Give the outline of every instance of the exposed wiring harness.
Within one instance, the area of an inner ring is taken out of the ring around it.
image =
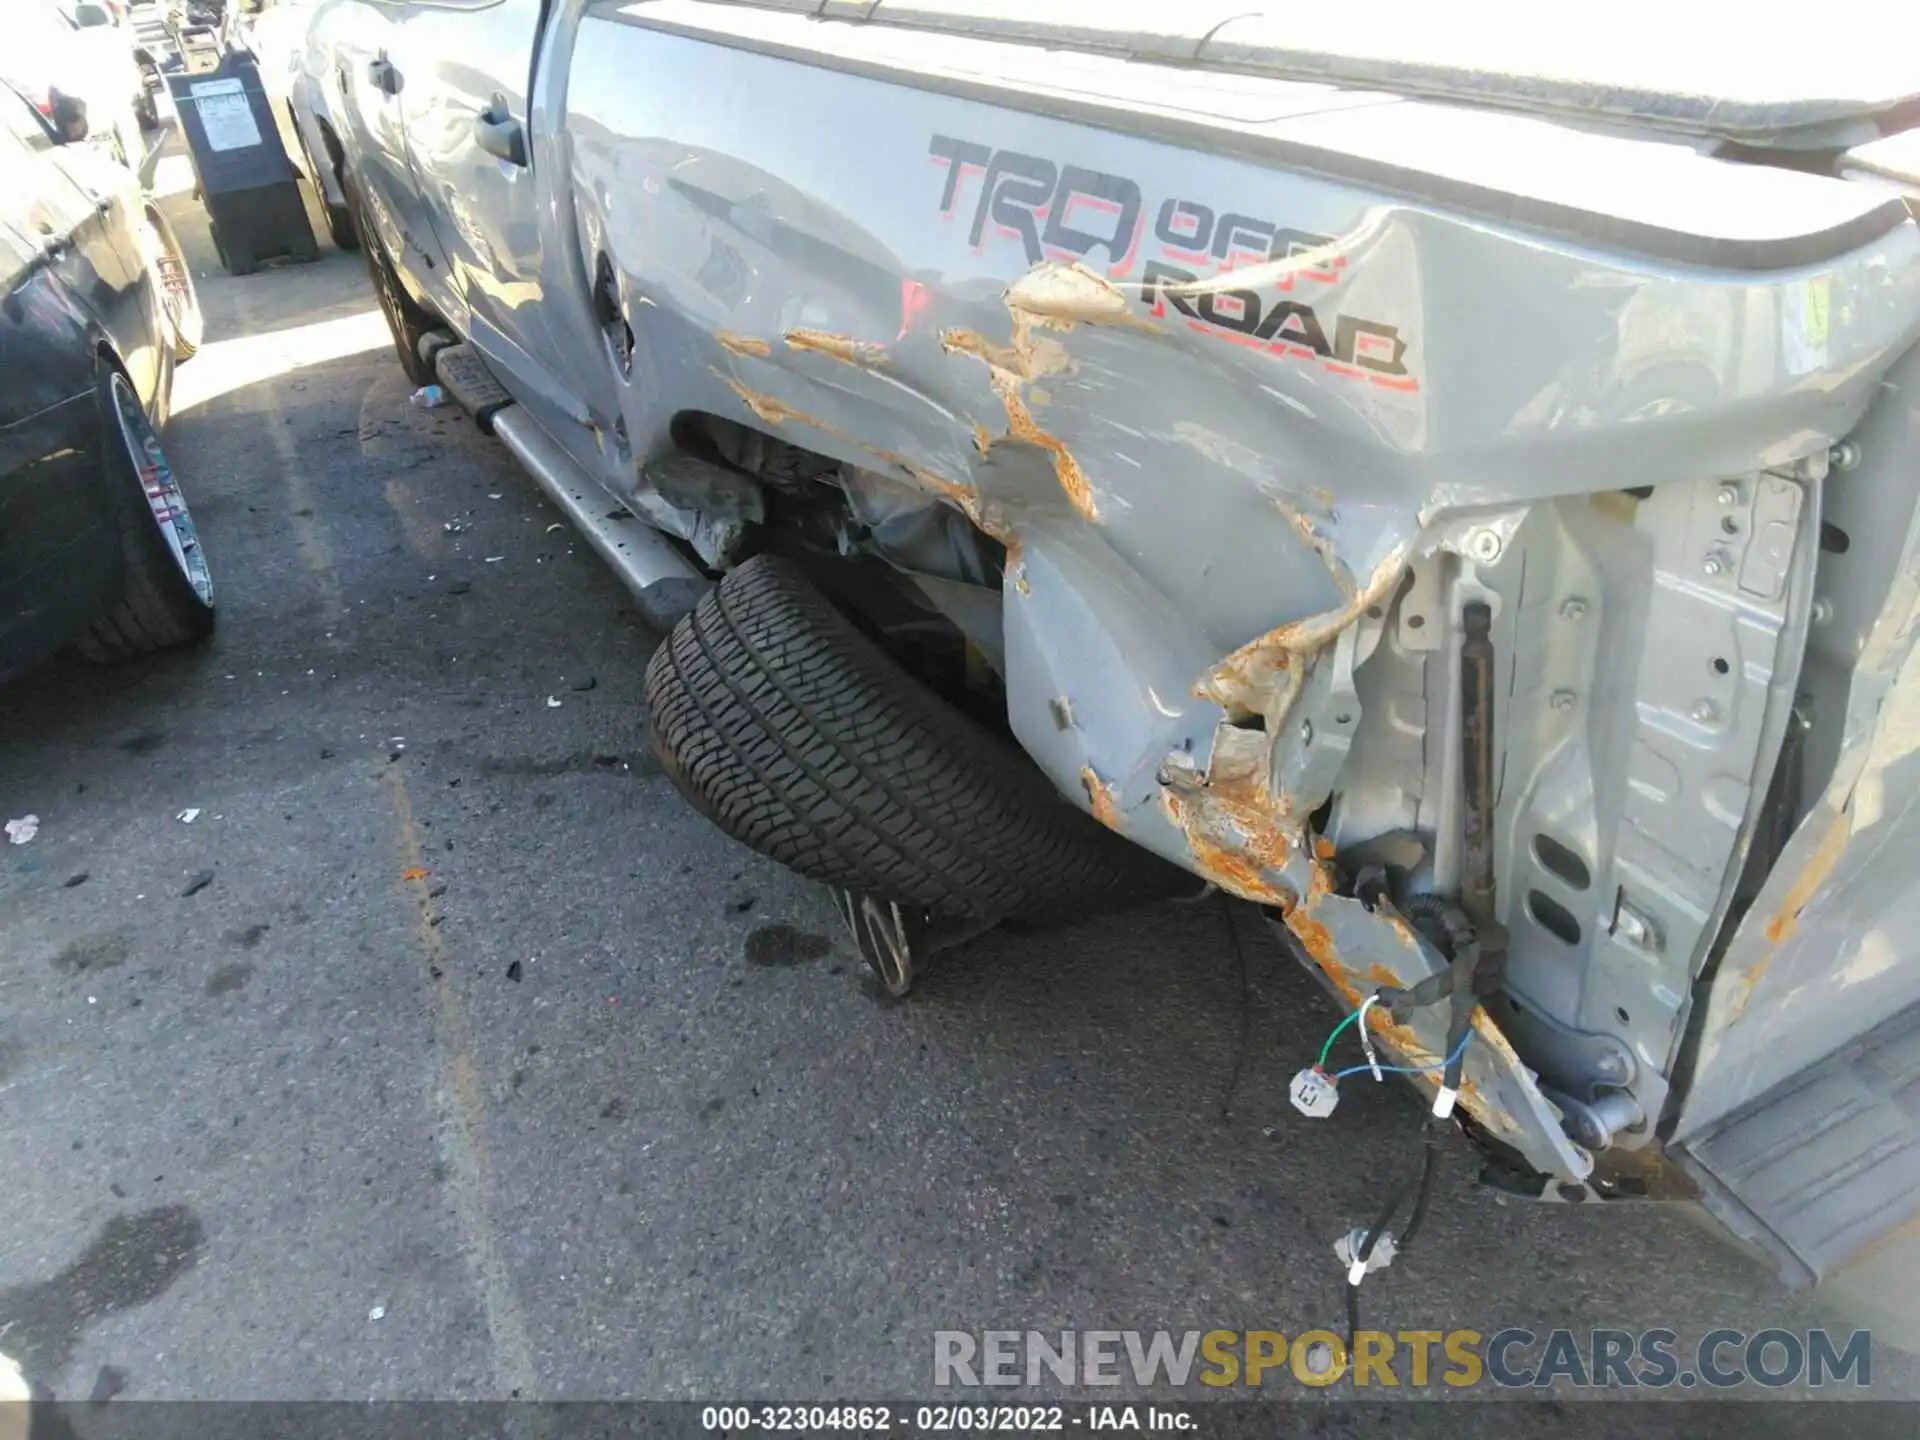
[[[1410,897],[1398,906],[1425,939],[1442,952],[1447,964],[1409,988],[1385,987],[1374,996],[1391,1014],[1449,1002],[1441,1080],[1422,1126],[1422,1153],[1418,1170],[1393,1188],[1373,1226],[1351,1232],[1334,1248],[1347,1266],[1347,1312],[1350,1354],[1359,1331],[1358,1289],[1368,1271],[1389,1264],[1395,1249],[1404,1249],[1426,1219],[1439,1166],[1440,1148],[1462,1086],[1464,1054],[1478,1003],[1495,997],[1503,982],[1508,937],[1497,921],[1495,862],[1496,754],[1494,727],[1496,658],[1492,641],[1493,599],[1475,586],[1461,604],[1459,719],[1461,808],[1458,902],[1430,895]],[[1369,1047],[1369,1065],[1328,1075],[1319,1067],[1296,1075],[1292,1093],[1295,1105],[1309,1115],[1329,1116],[1337,1102],[1338,1076],[1366,1069],[1381,1074]],[[1403,893],[1381,847],[1377,858],[1358,866],[1351,893],[1370,911]],[[1407,1228],[1396,1247],[1387,1228],[1411,1190],[1415,1197]],[[1357,1012],[1367,1040],[1364,1007]]]
[[[1445,1074],[1456,1069],[1460,1064],[1471,1035],[1471,1030],[1460,1041],[1453,1051],[1438,1064],[1422,1066],[1379,1065],[1376,1061],[1331,1072],[1329,1078],[1335,1081],[1357,1075],[1371,1072],[1377,1078],[1387,1074],[1430,1074],[1435,1070],[1441,1070]]]
[[[1405,901],[1404,914],[1447,960],[1445,967],[1410,987],[1383,987],[1372,994],[1329,1033],[1316,1064],[1294,1078],[1294,1104],[1310,1116],[1323,1117],[1333,1112],[1339,1080],[1370,1072],[1378,1081],[1386,1074],[1440,1075],[1440,1083],[1422,1123],[1421,1154],[1417,1167],[1391,1189],[1372,1225],[1351,1232],[1337,1248],[1347,1267],[1346,1301],[1349,1353],[1359,1330],[1359,1287],[1366,1275],[1406,1249],[1420,1231],[1429,1212],[1440,1165],[1441,1149],[1462,1084],[1464,1056],[1472,1037],[1472,1018],[1477,1002],[1499,984],[1500,952],[1487,956],[1470,919],[1455,902],[1424,894]],[[1368,1020],[1376,1005],[1395,1015],[1444,1002],[1448,1002],[1447,1050],[1436,1065],[1381,1065],[1375,1052]],[[1335,1042],[1349,1025],[1356,1025],[1367,1063],[1333,1070],[1328,1065]],[[1385,875],[1363,875],[1355,891],[1375,905],[1386,895]],[[1396,1241],[1388,1228],[1412,1194],[1407,1224]]]
[[[1376,1081],[1380,1081],[1383,1073],[1374,1048],[1372,1035],[1367,1020],[1369,1010],[1380,1001],[1377,992],[1368,996],[1356,1012],[1358,1016],[1358,1025],[1357,1032],[1370,1069]]]

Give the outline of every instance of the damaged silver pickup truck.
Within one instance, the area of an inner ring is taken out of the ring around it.
[[[513,452],[671,633],[648,670],[655,743],[679,786],[735,837],[834,888],[872,964],[900,992],[931,949],[1012,917],[1046,920],[1206,883],[1265,908],[1381,1052],[1429,1094],[1433,1125],[1464,1125],[1510,1191],[1566,1200],[1692,1195],[1799,1284],[1920,1245],[1920,964],[1908,926],[1920,916],[1920,225],[1920,101],[1891,42],[1809,75],[1787,32],[1765,56],[1723,54],[1667,30],[1656,56],[1570,37],[1565,50],[1406,9],[1373,50],[1329,51],[1308,14],[1003,0],[509,0],[403,4],[325,0],[305,61],[338,127],[326,139],[408,374],[441,382]],[[1309,1114],[1332,1107],[1335,1076],[1313,1067],[1294,1086]]]

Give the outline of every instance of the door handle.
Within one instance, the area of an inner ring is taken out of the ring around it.
[[[496,107],[476,115],[473,124],[476,141],[480,149],[487,153],[516,166],[524,167],[528,164],[524,129],[521,122],[504,113],[503,107]]]
[[[388,96],[398,95],[401,88],[401,76],[390,60],[383,56],[368,62],[367,71],[368,82],[376,89]]]

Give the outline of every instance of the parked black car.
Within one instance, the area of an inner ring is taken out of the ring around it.
[[[0,680],[71,644],[93,659],[109,659],[199,640],[212,632],[215,616],[212,582],[196,530],[159,437],[170,403],[174,366],[198,345],[201,320],[189,270],[171,229],[129,171],[83,143],[87,118],[75,101],[44,117],[19,94],[0,85]]]

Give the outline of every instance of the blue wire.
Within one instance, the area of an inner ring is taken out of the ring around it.
[[[1453,1053],[1446,1060],[1432,1066],[1412,1067],[1383,1065],[1378,1068],[1382,1073],[1413,1074],[1426,1074],[1444,1068],[1462,1055],[1471,1039],[1473,1031],[1469,1030]],[[1335,1081],[1354,1075],[1372,1073],[1373,1066],[1363,1064],[1336,1072],[1331,1078]]]

